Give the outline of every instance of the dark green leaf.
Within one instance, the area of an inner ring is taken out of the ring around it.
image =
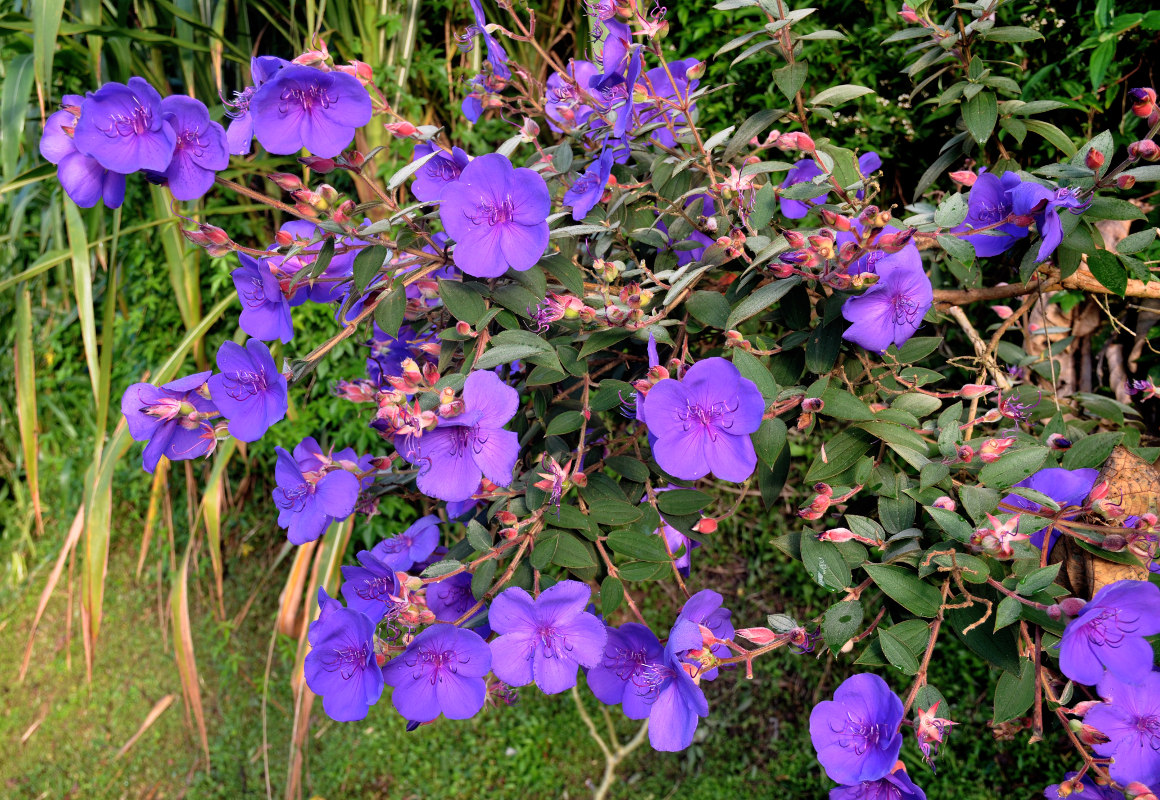
[[[406,300],[405,289],[401,286],[389,289],[385,297],[380,297],[374,309],[374,319],[379,328],[389,336],[396,336],[403,322],[406,308]]]
[[[390,251],[384,245],[374,245],[360,250],[355,257],[353,267],[353,274],[354,290],[356,294],[361,293],[378,274],[389,255]]]
[[[713,499],[710,495],[694,490],[677,489],[669,491],[657,493],[657,504],[662,514],[684,515],[699,511],[712,503]]]
[[[858,600],[840,602],[830,607],[826,612],[823,619],[822,628],[824,640],[833,653],[837,654],[843,645],[857,634],[862,624],[864,613],[862,605]]]
[[[888,662],[907,675],[913,675],[918,671],[919,663],[917,659],[905,645],[893,634],[889,630],[880,628],[878,632],[879,641],[884,655]]]
[[[1005,489],[1035,473],[1046,459],[1049,452],[1046,447],[1029,447],[1018,450],[1010,451],[1001,456],[999,460],[985,465],[979,473],[979,481],[993,488]]]
[[[730,310],[728,303],[720,293],[709,291],[697,291],[686,301],[686,308],[693,318],[708,326],[720,329],[726,328]]]
[[[600,589],[601,613],[605,618],[609,618],[619,607],[624,597],[624,588],[622,582],[617,578],[609,576],[602,581]]]
[[[940,590],[918,578],[911,570],[898,566],[878,564],[865,564],[864,568],[873,581],[883,592],[917,616],[931,618],[937,615],[941,602]]]
[[[1011,720],[1024,714],[1031,706],[1035,698],[1035,667],[1030,661],[1019,659],[1018,672],[1008,671],[1000,676],[995,690],[993,722],[995,724]]]
[[[440,279],[438,283],[440,297],[448,310],[455,318],[474,326],[478,323],[487,312],[487,308],[483,298],[479,293],[462,282]]]
[[[998,117],[998,106],[995,94],[987,91],[981,91],[963,104],[962,111],[964,120],[968,130],[977,143],[984,144],[990,137]]]
[[[793,276],[789,278],[777,280],[761,287],[744,298],[733,310],[726,322],[726,329],[734,329],[743,321],[763,311],[787,293],[790,289],[799,284],[801,280],[799,276]]]
[[[1088,266],[1094,277],[1104,286],[1117,295],[1124,296],[1126,292],[1128,276],[1127,271],[1115,255],[1105,250],[1099,250],[1089,255]]]
[[[830,542],[819,541],[814,534],[807,532],[801,538],[801,552],[803,564],[808,572],[819,585],[831,591],[838,591],[849,587],[851,583],[851,575],[850,570],[837,546]]]

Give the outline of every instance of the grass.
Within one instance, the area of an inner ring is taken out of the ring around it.
[[[278,578],[271,580],[237,628],[213,620],[207,560],[203,557],[191,610],[210,735],[211,770],[207,772],[193,728],[185,724],[171,643],[162,638],[166,586],[159,599],[155,571],[134,579],[136,546],[124,533],[140,528],[136,510],[130,507],[117,516],[121,526],[109,567],[106,623],[91,685],[86,685],[76,619],[71,645],[66,646],[63,594],[53,600],[38,633],[32,668],[25,684],[7,683],[0,698],[0,785],[6,798],[127,798],[148,797],[237,798],[265,796],[261,702],[270,620],[276,607]],[[522,691],[516,707],[489,709],[468,723],[441,721],[409,733],[385,697],[364,722],[339,724],[327,720],[316,703],[308,738],[304,777],[306,798],[587,797],[604,764],[568,694],[547,698],[533,689]],[[849,656],[839,662],[779,652],[757,663],[753,681],[733,672],[706,686],[712,713],[688,752],[664,755],[642,747],[623,764],[611,797],[626,798],[821,797],[829,786],[815,760],[807,732],[808,709],[855,669]],[[1005,795],[1032,797],[1068,765],[1058,735],[1031,746],[1023,733],[1012,741],[994,742],[986,726],[994,675],[961,647],[949,642],[936,658],[932,680],[950,700],[956,726],[934,776],[921,764],[913,741],[904,745],[903,760],[930,797],[984,800]],[[723,526],[717,545],[697,552],[694,585],[734,582],[743,588],[727,603],[742,624],[758,624],[765,612],[780,611],[806,618],[825,608],[829,596],[769,544],[769,532]],[[288,678],[294,643],[281,637],[275,646],[269,687],[268,752],[274,796],[283,796],[293,704]],[[264,524],[249,555],[232,554],[226,581],[227,615],[239,610],[273,560],[277,537],[259,502],[232,524],[234,534]],[[0,650],[0,672],[15,676],[36,599],[37,580],[26,594],[8,605],[2,628],[11,645]],[[113,756],[134,734],[154,704],[169,693],[177,698],[121,760]],[[674,608],[663,594],[672,587],[654,583],[644,593],[645,613],[659,621]],[[613,715],[622,742],[635,733],[635,724]],[[582,689],[589,712],[602,725],[596,702]],[[899,691],[906,681],[886,676]]]

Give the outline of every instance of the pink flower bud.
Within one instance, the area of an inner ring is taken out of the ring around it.
[[[1133,188],[1136,182],[1136,178],[1132,175],[1128,174],[1121,174],[1117,176],[1116,181],[1117,187],[1122,190],[1127,190]]]
[[[1070,617],[1075,617],[1079,615],[1086,604],[1086,601],[1080,598],[1070,597],[1060,601],[1058,605],[1062,613]]]
[[[954,500],[947,496],[941,496],[935,500],[932,505],[934,507],[953,512],[956,510],[956,504]]]
[[[471,325],[464,321],[458,321],[456,325],[456,330],[458,334],[466,336],[475,336]]]
[[[807,238],[805,235],[799,232],[790,230],[792,231],[787,231],[783,234],[786,241],[792,249],[800,249],[806,244]]]
[[[307,156],[298,158],[299,163],[320,174],[327,174],[335,169],[336,165],[333,159],[314,156]]]
[[[899,12],[899,16],[906,22],[913,24],[919,22],[919,18],[914,10],[907,5],[904,4]]]
[[[1085,165],[1090,169],[1097,172],[1103,165],[1105,161],[1105,156],[1101,151],[1091,147],[1085,155]]]
[[[414,125],[407,121],[401,121],[395,123],[385,124],[384,126],[391,134],[397,138],[409,138],[413,137],[418,133],[418,129]]]
[[[972,399],[985,396],[995,390],[995,386],[989,385],[967,384],[960,391],[959,395],[965,399]]]
[[[768,644],[776,640],[780,636],[768,628],[760,627],[754,628],[745,628],[736,630],[736,635],[741,636],[752,643],[760,646]]]
[[[806,398],[802,400],[801,406],[804,411],[811,412],[820,412],[824,407],[824,401],[820,398]]]
[[[978,177],[976,173],[970,170],[963,170],[949,173],[949,177],[954,181],[965,187],[970,187],[974,185]]]
[[[1149,161],[1154,161],[1160,158],[1160,146],[1154,141],[1150,139],[1145,139],[1133,143],[1128,146],[1128,152],[1129,156],[1135,159],[1142,158]]]
[[[712,534],[716,532],[718,527],[718,522],[716,519],[709,517],[703,517],[693,526],[693,530],[702,534]]]
[[[295,191],[303,188],[303,183],[297,176],[285,173],[271,173],[268,177],[271,181],[275,183],[281,188],[286,191]]]
[[[1132,112],[1139,117],[1148,117],[1155,108],[1157,96],[1155,90],[1147,87],[1131,89],[1128,94],[1132,101]]]

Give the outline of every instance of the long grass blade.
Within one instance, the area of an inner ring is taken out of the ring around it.
[[[64,203],[66,225],[72,262],[74,290],[83,343],[84,352],[95,402],[99,403],[99,366],[97,350],[96,329],[92,289],[92,273],[87,231],[77,206],[69,200]]]
[[[279,609],[276,617],[275,628],[281,634],[295,638],[299,636],[301,628],[301,610],[303,602],[303,592],[313,561],[313,557],[317,544],[317,539],[296,547],[293,561],[279,600]]]
[[[177,665],[182,685],[183,695],[187,710],[193,717],[209,771],[210,757],[204,709],[200,691],[198,669],[194,650],[188,600],[189,576],[189,562],[194,540],[192,533],[179,570],[174,577],[170,595],[170,606],[174,635],[174,647]]]
[[[60,579],[69,556],[77,545],[84,529],[85,509],[83,504],[77,511],[63,546],[58,554],[57,559],[42,591],[30,630],[17,680],[23,683],[29,667],[38,626],[47,608],[48,603]],[[71,608],[68,615],[71,619]]]
[[[31,291],[26,284],[20,291],[17,305],[16,326],[15,367],[17,403],[16,408],[24,461],[26,481],[31,497],[38,535],[43,535],[44,527],[40,496],[38,463],[39,459],[37,399],[35,383],[35,367],[32,340]]]
[[[202,505],[202,516],[206,531],[218,605],[218,619],[225,619],[223,581],[223,562],[221,542],[221,518],[225,495],[224,474],[230,460],[236,450],[236,440],[231,438],[218,448],[210,477],[203,490]]]
[[[40,103],[40,113],[43,120],[46,116],[46,104],[47,94],[51,86],[52,69],[59,26],[63,16],[64,0],[36,0],[32,5],[33,51],[37,92]]]
[[[168,459],[161,459],[158,463],[153,476],[149,503],[146,516],[136,572],[136,577],[140,579],[161,508],[161,500],[168,487],[168,475],[170,463]]]
[[[28,109],[28,98],[33,85],[34,76],[34,54],[27,53],[14,57],[7,63],[2,94],[0,94],[0,162],[5,182],[15,177]]]

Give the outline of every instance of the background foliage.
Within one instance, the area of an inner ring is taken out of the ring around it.
[[[182,241],[161,190],[135,180],[121,212],[81,212],[67,202],[36,149],[43,118],[63,96],[136,74],[207,101],[244,86],[251,53],[298,53],[316,29],[340,57],[368,61],[399,112],[414,122],[446,126],[451,139],[482,151],[507,138],[505,123],[491,119],[470,127],[458,112],[462,77],[474,73],[479,51],[460,52],[453,37],[471,21],[468,5],[447,0],[385,0],[367,3],[257,0],[141,0],[134,2],[34,0],[1,4],[0,249],[0,345],[13,357],[0,359],[0,627],[0,673],[7,675],[0,716],[0,779],[15,796],[139,796],[155,788],[212,798],[285,791],[299,752],[305,789],[329,796],[582,795],[599,768],[598,754],[567,701],[529,696],[520,713],[485,715],[461,728],[434,726],[405,736],[399,719],[377,714],[364,724],[295,732],[290,682],[297,638],[270,633],[273,618],[294,634],[297,610],[279,602],[279,589],[306,567],[293,560],[267,508],[274,451],[269,443],[203,464],[186,462],[150,486],[118,431],[120,393],[131,382],[206,365],[203,337],[231,337],[229,260],[212,261]],[[734,682],[688,753],[638,755],[625,771],[633,797],[783,792],[813,798],[826,785],[803,733],[809,706],[832,691],[831,658],[761,661],[753,682]],[[1061,6],[1027,3],[1003,10],[1047,38],[1018,48],[1009,74],[1029,75],[1023,99],[1065,103],[1051,118],[1073,145],[1111,128],[1120,147],[1132,138],[1121,130],[1125,86],[1154,85],[1159,22],[1147,3],[1100,2]],[[900,69],[908,42],[881,44],[901,26],[887,2],[827,0],[811,24],[843,31],[863,54],[850,59],[851,44],[814,42],[811,80],[874,86],[879,96],[849,106],[831,122],[834,138],[883,155],[890,203],[907,204],[959,118],[955,105],[938,107],[936,86],[919,91]],[[695,570],[742,588],[734,613],[753,618],[774,607],[807,619],[825,607],[822,590],[770,543],[796,525],[791,512],[805,499],[791,479],[781,509],[761,530],[727,522]],[[769,78],[772,58],[755,57],[731,67],[735,52],[712,58],[718,46],[753,26],[747,11],[718,12],[687,4],[669,10],[671,51],[708,61],[707,83],[730,85],[701,104],[701,119],[714,130],[784,101]],[[931,797],[1031,796],[1058,762],[1059,741],[1034,744],[952,736],[939,775],[924,782]],[[317,402],[333,380],[362,373],[362,346],[348,341],[319,367],[307,394],[296,393],[286,442],[322,430],[361,451],[374,451],[377,438],[338,403]],[[991,671],[964,650],[932,680],[962,687],[955,718],[979,730],[989,718]],[[582,6],[557,0],[538,8],[538,36],[566,59],[586,35]],[[280,222],[261,209],[211,193],[201,218],[228,218],[236,239],[264,242]],[[383,515],[356,529],[356,539],[379,539],[418,515],[419,509],[384,502]],[[972,155],[983,164],[1011,154],[1029,159],[1056,146],[1032,135],[1018,148],[1005,128],[1000,152]],[[326,309],[300,320],[303,349],[324,335]],[[17,683],[31,621],[42,613],[23,682]],[[411,150],[372,130],[365,146],[386,145],[402,160]],[[115,756],[156,707],[162,712],[122,758]],[[1158,428],[1154,402],[1141,423],[1145,431]],[[258,725],[264,686],[269,692],[268,718]],[[512,58],[534,65],[534,53],[516,48]]]

